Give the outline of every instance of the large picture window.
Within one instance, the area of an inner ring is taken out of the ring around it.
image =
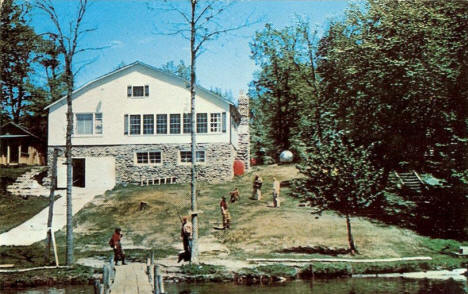
[[[207,113],[197,113],[197,133],[206,133],[208,132],[208,128]]]
[[[173,134],[180,134],[181,128],[180,114],[170,114],[170,133]]]
[[[157,125],[156,130],[157,134],[167,134],[167,114],[157,114]]]
[[[103,118],[102,113],[75,113],[75,135],[103,135]]]
[[[93,114],[91,113],[77,113],[76,116],[76,134],[81,135],[92,135],[93,133]]]

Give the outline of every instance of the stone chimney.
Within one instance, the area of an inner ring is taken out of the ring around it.
[[[244,162],[245,167],[246,171],[250,169],[250,143],[249,118],[250,114],[249,107],[249,97],[242,91],[240,91],[238,101],[238,110],[241,118],[240,123],[238,127],[238,146],[237,155],[236,159],[241,160]]]

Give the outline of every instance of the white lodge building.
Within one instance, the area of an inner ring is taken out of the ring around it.
[[[140,62],[135,62],[103,76],[74,91],[72,100],[74,120],[74,129],[72,137],[73,181],[75,186],[88,187],[97,186],[111,188],[117,183],[172,183],[189,182],[191,175],[191,156],[190,91],[188,82],[174,75],[162,71]],[[233,175],[233,164],[235,159],[242,160],[247,169],[249,166],[249,134],[248,121],[249,109],[247,96],[243,95],[239,96],[239,110],[230,102],[204,88],[196,87],[196,138],[197,178],[203,181],[214,181],[231,179]],[[59,188],[66,187],[66,170],[64,154],[66,133],[66,97],[46,107],[49,111],[48,124],[48,164],[52,166],[52,156],[54,148],[60,149],[57,167]]]

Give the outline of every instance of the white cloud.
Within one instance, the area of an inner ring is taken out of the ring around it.
[[[120,48],[124,46],[124,43],[122,41],[118,40],[112,40],[110,43],[110,47],[113,48]]]
[[[145,37],[147,38],[143,38],[138,41],[138,44],[142,45],[143,44],[147,44],[153,42],[155,42],[155,38],[153,37]]]

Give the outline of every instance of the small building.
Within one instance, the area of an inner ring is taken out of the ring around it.
[[[1,127],[0,132],[0,165],[45,165],[45,142],[39,137],[31,132],[25,127],[13,122],[8,122]]]
[[[92,81],[74,91],[72,97],[74,120],[72,143],[73,182],[75,186],[88,187],[97,186],[111,188],[116,184],[127,183],[159,184],[191,182],[191,121],[190,117],[191,105],[189,82],[174,75],[140,62],[135,62],[111,72]],[[238,106],[218,95],[197,85],[195,117],[197,176],[200,181],[221,181],[233,178],[233,165],[235,160],[242,160],[247,168],[249,167],[249,117],[248,96],[240,95]],[[60,189],[66,186],[65,146],[67,105],[65,97],[48,106],[48,163],[52,163],[53,149],[59,149],[57,169],[57,184]]]

